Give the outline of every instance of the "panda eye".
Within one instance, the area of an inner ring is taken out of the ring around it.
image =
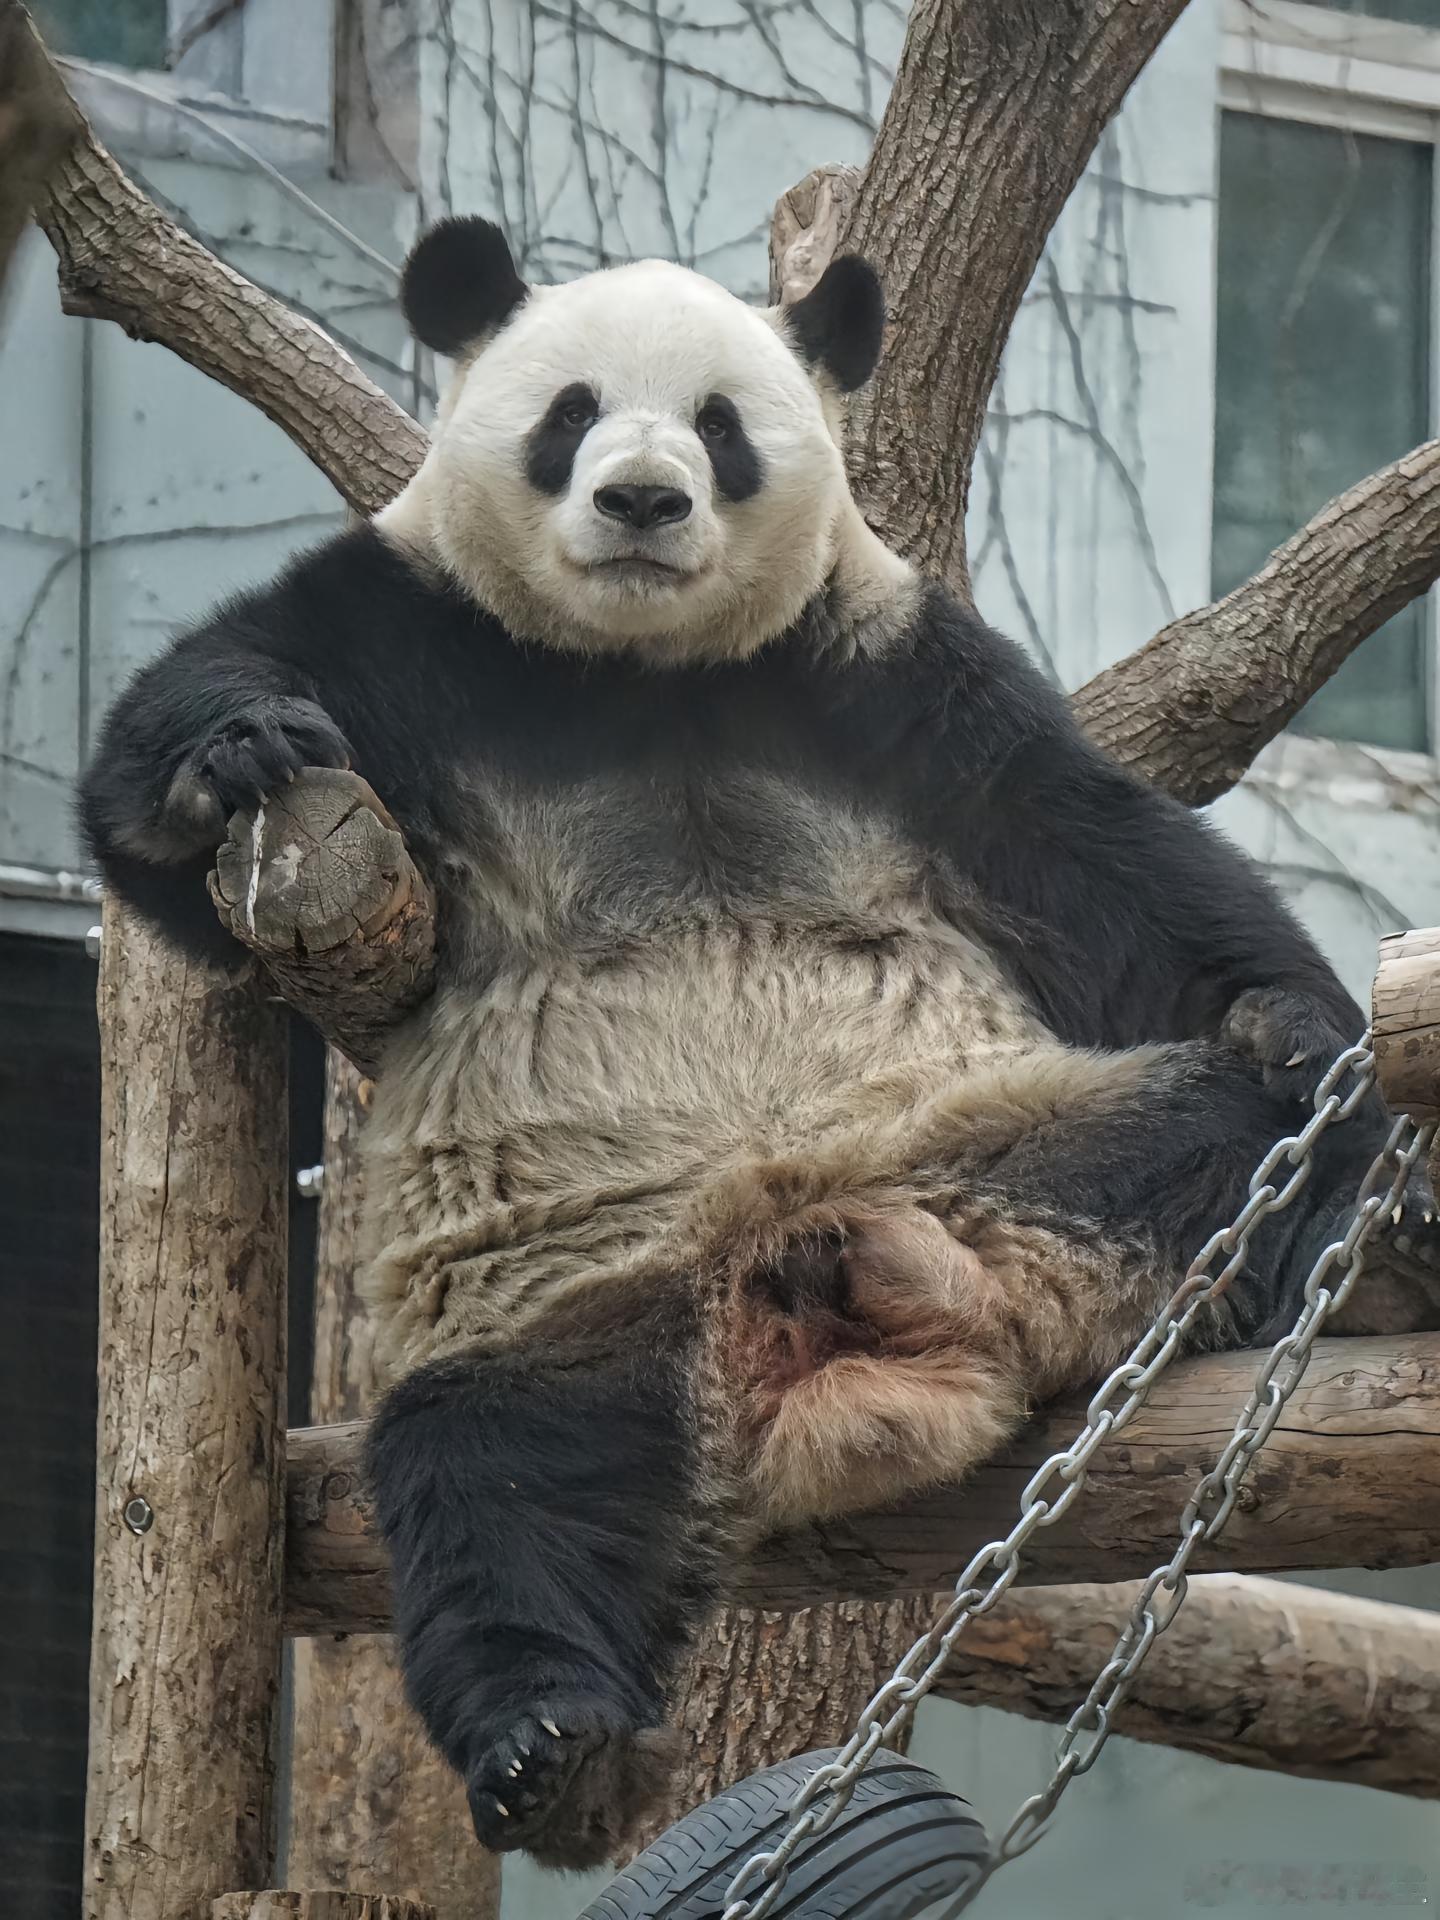
[[[560,411],[560,424],[570,431],[580,431],[592,424],[596,417],[596,409],[592,401],[576,399],[566,403]]]
[[[731,429],[729,420],[720,409],[711,407],[701,411],[696,421],[696,429],[702,440],[712,444],[721,443],[730,437]]]

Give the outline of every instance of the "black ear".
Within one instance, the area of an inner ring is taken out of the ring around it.
[[[401,299],[407,322],[418,341],[449,358],[503,322],[525,298],[528,288],[517,272],[504,235],[496,224],[474,216],[447,218],[428,230],[412,248],[402,272]]]
[[[790,336],[801,356],[811,365],[829,374],[841,391],[849,393],[864,385],[875,369],[881,349],[885,314],[883,292],[877,275],[865,260],[853,255],[834,259],[810,293],[784,310]]]

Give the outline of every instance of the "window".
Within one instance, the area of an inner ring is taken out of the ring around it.
[[[38,27],[48,46],[57,52],[135,68],[162,68],[167,62],[167,0],[32,0],[32,10]]]
[[[1230,110],[1223,117],[1221,133],[1213,583],[1218,594],[1238,584],[1330,497],[1427,437],[1429,417],[1429,246],[1432,149],[1425,145]],[[1429,745],[1427,606],[1415,601],[1357,651],[1300,716],[1302,731],[1421,751]]]
[[[1213,587],[1222,594],[1248,575],[1326,501],[1434,432],[1435,145],[1440,133],[1440,0],[1349,0],[1324,8],[1291,0],[1227,0],[1220,154]],[[1297,731],[1389,748],[1434,751],[1436,743],[1435,609],[1424,600],[1408,606],[1362,646],[1298,717]]]

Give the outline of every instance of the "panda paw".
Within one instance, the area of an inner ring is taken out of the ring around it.
[[[605,1699],[571,1694],[545,1697],[507,1726],[467,1774],[468,1803],[477,1838],[491,1852],[524,1850],[549,1867],[580,1868],[600,1865],[616,1856],[636,1822],[661,1793],[674,1761],[677,1736],[660,1729],[637,1729],[630,1715]]]
[[[1221,1024],[1220,1039],[1260,1066],[1267,1089],[1295,1106],[1308,1106],[1323,1075],[1347,1042],[1324,1009],[1305,993],[1278,987],[1260,987],[1244,990],[1229,1007]]]
[[[352,763],[349,745],[328,715],[317,703],[299,698],[275,697],[258,700],[187,755],[172,778],[163,803],[159,837],[166,846],[197,850],[218,845],[234,812],[254,807],[288,783],[302,767],[346,768]]]

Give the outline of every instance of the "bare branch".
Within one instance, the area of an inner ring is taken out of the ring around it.
[[[1095,677],[1074,695],[1075,712],[1093,739],[1141,775],[1195,806],[1207,803],[1234,786],[1260,749],[1280,732],[1361,641],[1440,577],[1440,442],[1432,440],[1328,503],[1250,579],[1223,599],[1171,623],[1138,651]]]
[[[62,303],[66,313],[113,320],[134,338],[159,342],[254,405],[278,424],[358,511],[372,513],[400,490],[424,457],[424,432],[322,330],[246,280],[170,220],[133,184],[94,137],[17,0],[0,0],[0,27],[15,43],[0,86],[0,112],[26,101],[43,103],[50,116],[63,112],[72,123],[72,135],[36,197],[35,213],[58,255]]]

